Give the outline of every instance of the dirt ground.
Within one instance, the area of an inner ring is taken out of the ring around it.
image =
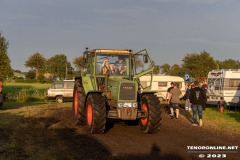
[[[139,126],[135,124],[130,124],[121,122],[109,123],[108,128],[105,134],[88,134],[83,126],[78,126],[72,112],[71,103],[64,106],[54,103],[53,104],[43,105],[32,107],[31,106],[12,109],[17,115],[17,117],[8,111],[8,109],[0,110],[0,116],[11,116],[13,126],[7,127],[0,127],[1,137],[5,137],[0,142],[0,154],[2,159],[37,159],[65,159],[108,159],[151,160],[156,160],[169,159],[173,160],[182,159],[205,159],[203,158],[198,158],[200,152],[190,152],[186,146],[240,146],[240,134],[234,134],[223,132],[219,129],[213,128],[209,125],[205,124],[201,127],[191,126],[191,117],[185,110],[181,110],[181,114],[179,119],[172,119],[163,111],[163,118],[160,132],[156,134],[142,134]],[[240,159],[240,152],[238,148],[238,151],[233,153],[227,151],[225,159]],[[9,143],[13,143],[14,140],[15,146],[10,147]],[[217,152],[203,152],[204,154]],[[14,135],[14,139],[10,137]],[[225,152],[218,152],[221,154]]]

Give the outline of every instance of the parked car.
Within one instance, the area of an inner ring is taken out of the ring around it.
[[[74,82],[73,80],[66,80],[62,81],[57,81],[51,84],[51,85],[47,90],[47,99],[50,100],[54,100],[59,103],[62,103],[67,100],[71,100],[73,98],[73,94]]]

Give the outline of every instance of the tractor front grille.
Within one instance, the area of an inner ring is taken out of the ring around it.
[[[120,87],[120,91],[119,100],[135,100],[136,91],[135,84],[133,83],[122,83]]]

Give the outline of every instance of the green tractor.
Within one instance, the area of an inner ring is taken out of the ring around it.
[[[154,94],[155,92],[150,92],[151,84],[148,82],[141,82],[139,78],[145,74],[152,75],[153,68],[153,64],[150,59],[146,49],[140,51],[135,53],[130,50],[95,49],[90,51],[86,47],[86,50],[83,54],[83,58],[87,64],[86,76],[80,76],[75,78],[75,82],[73,94],[73,112],[80,125],[86,125],[89,133],[99,134],[105,132],[107,121],[113,119],[128,121],[139,121],[140,129],[145,133],[155,133],[160,130],[160,122],[162,118],[162,113],[159,99]],[[148,76],[151,78],[150,81],[151,82],[152,76]]]

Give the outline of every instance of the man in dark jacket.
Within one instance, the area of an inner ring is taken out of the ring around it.
[[[204,84],[201,82],[199,82],[199,87],[205,92],[205,96],[207,94],[207,90],[205,82]],[[206,106],[206,100],[202,105],[203,110],[205,110]]]
[[[190,90],[190,102],[192,103],[193,117],[194,122],[193,125],[196,126],[197,126],[198,122],[197,121],[196,113],[198,112],[199,120],[199,126],[202,126],[203,125],[202,118],[202,106],[203,104],[206,100],[206,95],[204,91],[200,88],[199,87],[199,83],[196,81],[195,80],[194,85],[195,87]]]

